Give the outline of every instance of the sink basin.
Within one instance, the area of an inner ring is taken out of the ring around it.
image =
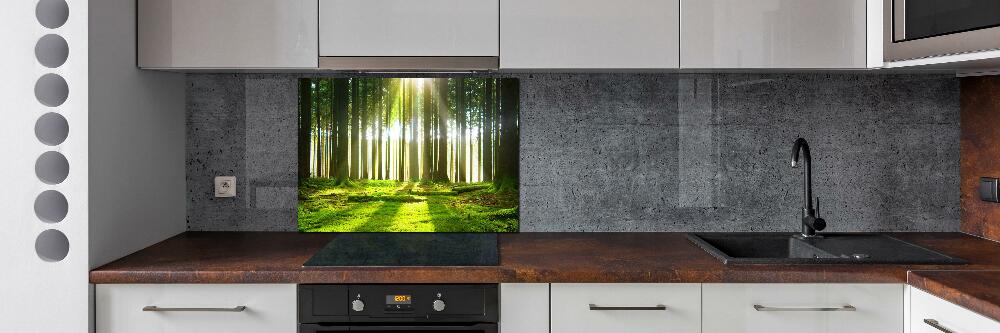
[[[692,233],[687,235],[691,241],[715,257],[727,264],[965,264],[964,260],[921,247],[886,235],[845,233],[841,234],[825,234],[820,238],[800,239],[792,233]]]

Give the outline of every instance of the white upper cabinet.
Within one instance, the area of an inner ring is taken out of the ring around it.
[[[669,69],[678,67],[679,25],[679,0],[502,0],[500,11],[500,69]]]
[[[138,0],[138,48],[139,68],[317,68],[317,0]]]
[[[320,21],[319,44],[320,57],[499,57],[499,0],[319,0]]]
[[[681,68],[861,68],[872,67],[868,61],[867,49],[869,35],[877,37],[877,46],[881,46],[881,30],[869,32],[868,16],[879,19],[872,27],[880,27],[880,16],[866,11],[867,0],[681,0]],[[881,51],[877,50],[877,58],[881,58]]]

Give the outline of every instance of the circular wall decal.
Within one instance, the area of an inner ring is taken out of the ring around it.
[[[67,215],[68,211],[68,201],[62,193],[54,190],[46,190],[38,195],[34,203],[34,209],[37,217],[44,222],[53,223],[61,222]]]
[[[50,112],[43,115],[37,120],[34,128],[37,139],[46,145],[53,146],[58,145],[65,141],[68,136],[69,126],[68,122],[65,117],[59,114]]]
[[[58,184],[62,182],[68,177],[69,167],[68,160],[61,153],[54,151],[47,151],[39,156],[39,157],[36,161],[35,170],[37,177],[43,182],[50,185]]]
[[[35,48],[35,55],[39,63],[48,68],[55,68],[64,64],[67,60],[69,51],[67,41],[62,37],[55,34],[49,34],[41,37],[37,42]]]
[[[60,27],[67,21],[69,14],[69,7],[65,0],[40,0],[36,6],[36,18],[41,25],[47,28],[54,29]]]
[[[39,234],[40,235],[36,238],[35,247],[36,253],[42,260],[50,262],[57,262],[62,260],[68,255],[69,247],[69,242],[67,237],[60,231],[53,229],[48,229]]]
[[[45,106],[56,107],[64,103],[68,97],[68,84],[62,76],[50,73],[44,75],[37,80],[35,85],[34,92],[37,100]]]

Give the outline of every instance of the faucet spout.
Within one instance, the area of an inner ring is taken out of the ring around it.
[[[812,189],[812,183],[811,156],[809,146],[807,142],[804,138],[797,138],[793,145],[791,164],[793,168],[797,168],[801,165],[804,169],[803,174],[803,195],[802,218],[802,237],[816,237],[816,231],[825,229],[826,225],[826,221],[817,216],[812,203],[813,198]],[[802,163],[799,162],[801,156]]]

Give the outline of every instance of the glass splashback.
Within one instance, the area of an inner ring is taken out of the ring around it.
[[[518,157],[519,151],[519,84],[516,79],[482,78],[399,78],[359,77],[355,78],[320,78],[300,79],[299,86],[298,170],[298,229],[303,232],[516,232],[519,227]]]

